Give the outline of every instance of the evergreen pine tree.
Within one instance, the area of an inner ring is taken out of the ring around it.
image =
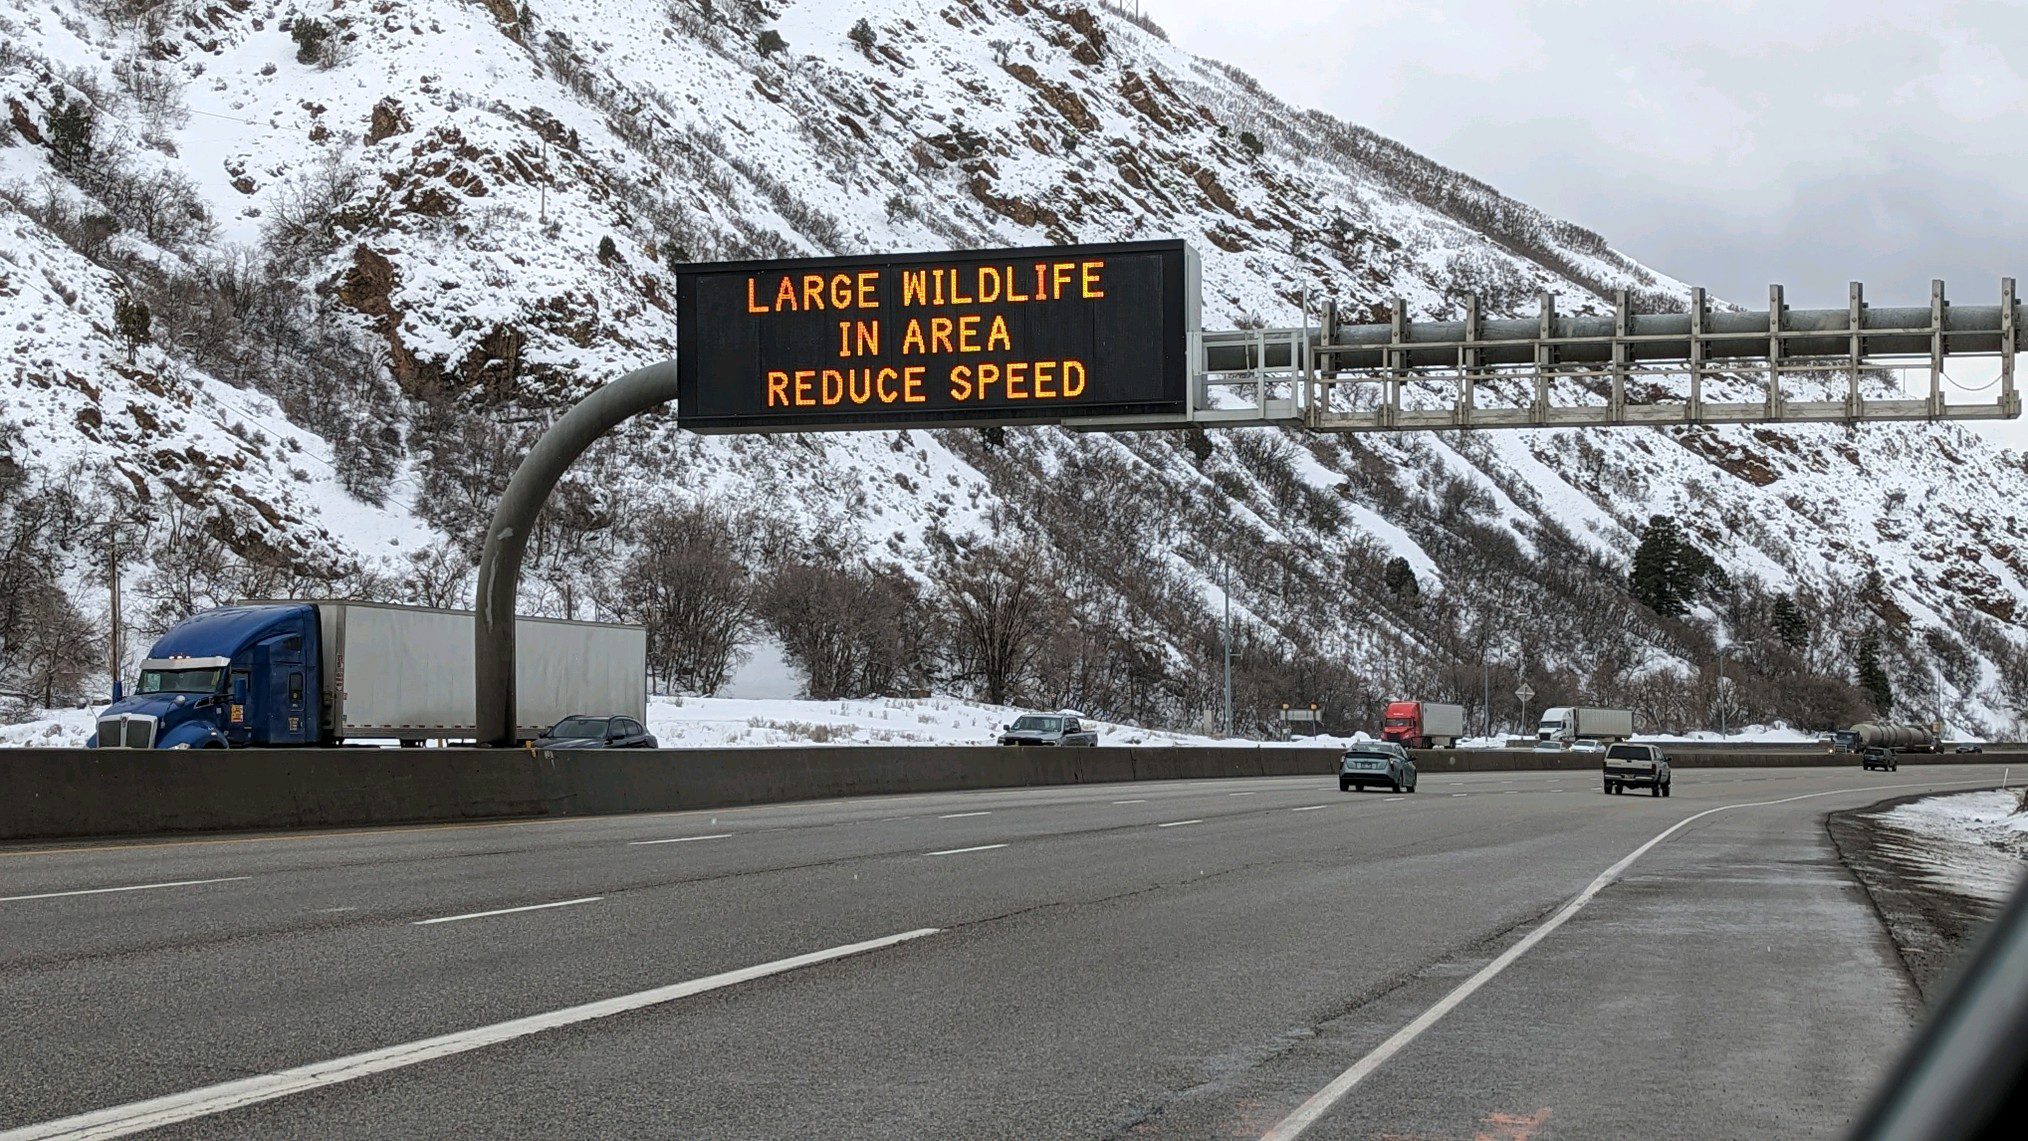
[[[1681,563],[1683,547],[1680,528],[1673,517],[1659,514],[1651,517],[1644,529],[1634,557],[1629,586],[1632,595],[1659,615],[1670,617],[1682,614],[1686,608],[1680,590],[1682,572]]]
[[[1776,636],[1791,649],[1801,650],[1808,644],[1808,623],[1800,610],[1789,595],[1776,596],[1772,609],[1771,625]]]
[[[130,364],[135,362],[138,347],[151,341],[152,314],[147,304],[143,301],[122,295],[115,300],[114,319],[116,331],[126,345]]]
[[[877,35],[865,18],[860,18],[852,27],[848,34],[850,40],[864,49],[870,49],[877,42]]]
[[[1397,556],[1387,563],[1384,571],[1383,580],[1385,587],[1394,595],[1411,600],[1419,598],[1419,584],[1411,566],[1404,557]]]
[[[1867,694],[1877,714],[1884,716],[1890,713],[1894,704],[1892,684],[1880,660],[1880,640],[1877,632],[1868,632],[1860,641],[1855,655],[1859,685]]]
[[[75,171],[89,166],[96,154],[96,111],[85,100],[66,99],[50,114],[48,137],[53,159],[60,170]]]

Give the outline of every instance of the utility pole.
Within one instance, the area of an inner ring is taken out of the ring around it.
[[[1223,566],[1223,609],[1222,632],[1223,656],[1223,735],[1228,738],[1232,737],[1233,727],[1232,671],[1231,622],[1230,592],[1231,584],[1230,563],[1228,559]]]
[[[1490,679],[1489,664],[1486,657],[1485,648],[1482,644],[1482,736],[1490,738],[1492,734],[1492,715],[1490,705]]]
[[[1727,681],[1724,670],[1727,646],[1722,645],[1717,648],[1717,673],[1715,683],[1717,694],[1719,729],[1721,737],[1727,732]]]
[[[119,528],[124,523],[146,523],[146,518],[109,516],[103,523],[107,530],[109,585],[110,591],[110,626],[107,664],[112,700],[117,701],[124,697],[122,676],[124,659],[124,635],[119,547]]]
[[[121,585],[118,553],[117,524],[115,520],[108,523],[108,535],[110,596],[110,627],[109,672],[112,699],[117,703],[123,696],[123,638],[121,604]]]

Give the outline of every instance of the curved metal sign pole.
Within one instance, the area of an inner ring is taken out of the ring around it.
[[[528,535],[550,493],[565,471],[589,446],[624,421],[677,398],[677,362],[673,359],[634,371],[588,396],[570,409],[546,431],[517,468],[497,508],[485,540],[479,567],[475,641],[476,740],[483,745],[512,746],[516,743],[516,658],[515,629],[519,580]]]

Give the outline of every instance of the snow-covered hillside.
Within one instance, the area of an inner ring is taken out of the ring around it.
[[[1527,312],[1543,290],[1566,312],[1601,312],[1616,287],[1653,309],[1681,304],[1682,284],[1621,257],[1596,235],[1547,217],[1356,127],[1281,105],[1248,79],[1083,0],[584,0],[516,5],[505,0],[0,0],[0,526],[33,513],[68,521],[21,562],[51,572],[89,628],[105,613],[99,518],[135,512],[128,606],[152,629],[217,598],[343,592],[446,605],[467,601],[473,540],[520,449],[566,404],[608,379],[677,350],[670,265],[716,258],[1184,237],[1202,253],[1206,326],[1297,324],[1304,295],[1374,316],[1399,295],[1415,318],[1451,314],[1475,291],[1492,311]],[[1519,719],[1508,693],[1525,677],[1544,701],[1629,702],[1662,727],[1701,728],[1717,695],[1711,666],[1721,645],[1736,665],[1735,724],[1750,715],[1827,722],[1852,716],[1853,645],[1876,630],[1901,717],[1943,716],[1965,732],[2017,736],[2028,691],[2028,466],[1952,426],[1496,433],[1326,439],[1279,431],[1080,435],[1049,429],[698,439],[659,418],[595,450],[566,483],[531,553],[527,606],[582,617],[640,617],[626,570],[660,508],[703,501],[739,519],[738,557],[760,578],[783,564],[896,566],[932,606],[942,566],[999,546],[1037,551],[1064,593],[1019,686],[1029,702],[1180,728],[1217,701],[1219,583],[1232,573],[1241,718],[1257,725],[1283,700],[1358,711],[1389,695],[1494,702],[1497,720]],[[1655,617],[1623,589],[1637,529],[1668,512],[1732,577],[1681,621]],[[1810,616],[1807,643],[1784,646],[1768,632],[1777,595]],[[974,684],[949,662],[898,688]],[[153,313],[145,341],[129,332],[135,299]]]

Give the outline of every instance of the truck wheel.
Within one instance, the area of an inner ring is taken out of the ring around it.
[[[1672,785],[1672,781],[1662,786],[1662,796],[1667,797],[1671,796]]]
[[[1662,785],[1658,782],[1650,785],[1651,796],[1659,798],[1662,794]]]

